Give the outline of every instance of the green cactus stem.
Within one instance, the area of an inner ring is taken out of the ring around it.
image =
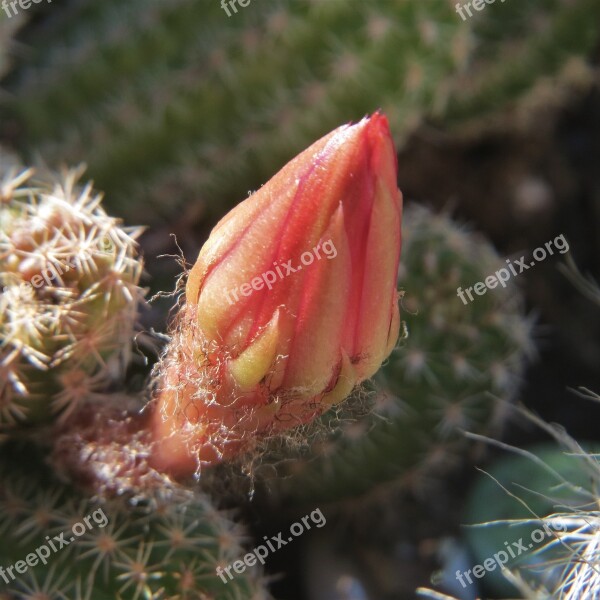
[[[206,496],[179,489],[161,493],[134,504],[128,496],[100,502],[87,497],[61,483],[22,447],[4,448],[1,460],[0,527],[3,543],[0,549],[0,564],[4,569],[0,578],[0,597],[4,600],[33,600],[37,598],[88,600],[267,600],[269,596],[257,566],[247,568],[243,574],[235,573],[232,579],[224,574],[225,583],[217,571],[244,557],[242,545],[246,538],[243,529],[225,514],[216,510]],[[27,475],[15,465],[28,467]]]

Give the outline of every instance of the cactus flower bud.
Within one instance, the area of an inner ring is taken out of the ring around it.
[[[286,165],[268,183],[224,217],[213,230],[188,277],[185,302],[161,367],[153,420],[155,464],[178,475],[191,474],[200,464],[213,464],[251,448],[258,438],[307,423],[348,396],[356,385],[374,374],[396,344],[399,328],[396,282],[401,240],[401,195],[398,189],[396,156],[386,117],[378,113],[353,125],[342,126],[312,145]]]

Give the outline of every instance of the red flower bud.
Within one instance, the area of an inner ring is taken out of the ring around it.
[[[155,449],[153,458],[160,466],[180,475],[190,473],[201,463],[212,464],[249,448],[258,438],[308,422],[349,395],[354,386],[373,375],[396,344],[399,328],[396,280],[400,249],[401,195],[397,187],[397,163],[387,119],[379,113],[354,125],[343,126],[321,139],[291,161],[264,186],[224,217],[212,232],[189,275],[186,290],[186,303],[167,353],[154,418]]]

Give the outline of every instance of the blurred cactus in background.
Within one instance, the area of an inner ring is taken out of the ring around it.
[[[444,215],[436,215],[422,206],[408,204],[403,221],[403,240],[399,284],[405,295],[401,307],[408,334],[379,373],[373,413],[366,418],[354,419],[342,413],[339,418],[341,427],[335,436],[315,441],[310,459],[287,460],[281,470],[288,478],[268,481],[270,487],[282,494],[286,502],[337,501],[369,494],[386,487],[419,490],[427,486],[428,478],[445,476],[464,454],[466,441],[462,431],[498,432],[506,413],[506,403],[515,394],[528,356],[532,353],[531,320],[525,317],[523,301],[519,292],[511,285],[489,290],[466,307],[456,294],[458,286],[467,287],[486,278],[505,265],[487,241],[461,228]]]
[[[262,583],[257,567],[249,568],[231,579],[224,574],[219,579],[216,569],[225,567],[245,556],[241,544],[246,538],[241,528],[214,508],[207,497],[180,489],[167,491],[134,504],[128,496],[100,503],[57,481],[49,470],[40,467],[39,458],[27,453],[21,446],[2,450],[0,500],[0,530],[3,541],[0,551],[0,566],[5,567],[0,578],[0,598],[12,600],[32,600],[36,598],[83,600],[145,599],[180,600],[218,599],[223,600],[266,600],[269,596]],[[26,574],[22,566],[10,573],[5,568],[25,561],[27,556]]]
[[[591,83],[593,68],[585,64],[598,39],[597,23],[600,18],[600,3],[596,0],[533,0],[525,2],[508,2],[488,7],[471,19],[473,26],[473,43],[469,67],[452,79],[447,106],[444,110],[443,122],[462,128],[469,122],[492,117],[507,109],[514,109],[522,99],[527,104],[529,92],[542,91],[550,104],[560,97],[561,85]],[[501,122],[506,126],[509,121],[505,119]]]
[[[507,598],[575,600],[600,597],[600,461],[597,441],[579,441],[572,437],[563,426],[547,422],[525,407],[520,405],[516,410],[522,421],[542,431],[552,440],[520,448],[477,435],[472,437],[511,453],[499,457],[483,469],[468,494],[461,519],[464,539],[470,555],[471,572],[454,572],[456,563],[449,560],[445,566],[448,581],[460,580],[464,590],[474,583],[483,597]],[[595,304],[600,305],[600,288],[594,279],[582,274],[572,257],[568,257],[559,269],[580,292]],[[581,387],[574,393],[587,401],[600,405],[600,396],[585,387]],[[435,599],[439,596],[434,590],[420,589],[420,597]],[[484,575],[473,580],[476,565],[480,565]]]
[[[0,184],[0,432],[9,433],[24,426],[65,418],[83,402],[102,401],[107,387],[121,376],[130,358],[138,307],[143,296],[139,283],[143,267],[137,252],[136,239],[141,229],[120,227],[118,220],[108,216],[100,206],[102,196],[93,190],[91,184],[80,185],[81,169],[70,170],[57,177],[48,173],[37,176],[33,170],[17,166],[14,157],[2,154],[2,170]]]
[[[296,153],[341,122],[355,120],[381,107],[388,116],[397,142],[401,142],[426,119],[457,124],[494,113],[522,97],[544,78],[558,75],[572,59],[585,57],[593,45],[600,8],[596,0],[536,0],[498,4],[462,22],[452,1],[419,2],[260,1],[228,18],[217,2],[178,1],[167,3],[130,1],[76,4],[25,42],[33,46],[26,59],[20,61],[6,84],[13,97],[2,113],[23,129],[22,148],[30,157],[39,154],[45,161],[73,163],[85,160],[99,186],[107,192],[113,210],[132,219],[148,218],[147,205],[152,204],[151,218],[172,217],[189,202],[202,206],[212,220],[262,183]]]
[[[46,160],[71,162],[85,159],[96,182],[107,191],[116,212],[138,219],[152,202],[152,217],[172,216],[190,201],[201,202],[213,217],[221,215],[311,142],[345,121],[355,120],[380,107],[390,115],[392,128],[400,139],[434,106],[442,103],[444,78],[465,64],[469,34],[448,3],[380,2],[258,2],[228,18],[218,3],[184,0],[168,3],[129,1],[120,3],[108,2],[35,38],[31,58],[21,63],[8,84],[14,99],[8,109],[27,134],[24,150],[38,152]]]
[[[480,563],[503,547],[506,540],[524,540],[529,551],[507,559],[506,567],[510,572],[509,577],[499,571],[485,574],[484,588],[496,597],[512,596],[519,591],[528,600],[544,600],[549,597],[565,600],[596,598],[600,596],[600,467],[598,442],[578,442],[560,425],[547,423],[524,407],[520,412],[524,418],[549,435],[555,441],[524,448],[510,448],[513,453],[494,462],[478,479],[469,494],[464,513],[464,523],[474,526],[465,529],[464,536],[476,563]],[[596,304],[600,306],[600,287],[593,279],[582,274],[572,257],[568,257],[561,270],[579,292]],[[594,403],[600,404],[600,395],[580,387],[576,394]]]

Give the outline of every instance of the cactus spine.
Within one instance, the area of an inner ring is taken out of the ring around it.
[[[5,568],[25,560],[35,564],[22,571],[3,572],[8,582],[0,577],[0,597],[12,600],[33,600],[37,598],[70,598],[74,600],[111,600],[118,598],[125,600],[198,600],[202,599],[237,600],[266,600],[268,596],[256,566],[230,579],[224,575],[226,583],[217,574],[217,567],[223,568],[244,556],[241,544],[245,537],[240,527],[214,508],[207,497],[180,489],[167,491],[134,503],[127,497],[99,503],[60,483],[39,464],[39,457],[31,457],[23,449],[14,447],[2,452],[2,486],[0,490],[0,529],[4,542],[0,551],[0,565]],[[26,463],[31,472],[26,477],[14,467],[17,455],[21,466]],[[43,545],[45,550],[35,553]]]
[[[82,186],[79,182],[82,173],[80,169],[71,170],[58,177],[47,174],[36,176],[32,170],[20,168],[3,158],[0,206],[0,432],[9,433],[28,425],[66,419],[83,401],[103,401],[103,392],[123,371],[129,359],[139,303],[144,294],[138,284],[143,269],[135,240],[141,229],[121,227],[118,220],[108,216],[100,206],[101,197],[89,184]]]

